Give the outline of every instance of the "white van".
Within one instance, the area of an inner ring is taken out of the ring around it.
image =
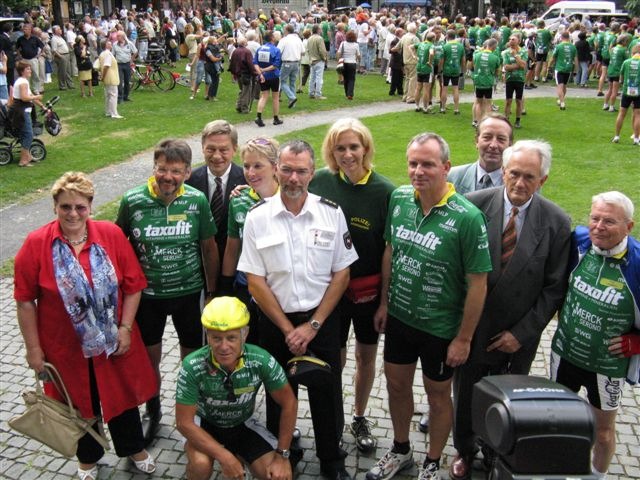
[[[553,31],[557,30],[562,15],[568,20],[575,15],[582,19],[586,14],[595,19],[602,14],[607,14],[611,15],[616,13],[616,7],[615,2],[605,1],[591,1],[572,0],[568,1],[561,1],[552,5],[539,19],[545,21],[546,28]]]

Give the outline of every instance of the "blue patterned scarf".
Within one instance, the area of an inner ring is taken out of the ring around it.
[[[108,356],[117,350],[118,344],[117,334],[118,330],[116,318],[118,301],[118,283],[115,270],[107,254],[101,246],[93,243],[90,247],[90,265],[93,284],[92,288],[79,262],[67,244],[58,238],[53,241],[53,259],[54,273],[61,298],[72,321],[73,326],[81,344],[84,357],[89,358],[99,355],[104,352]]]

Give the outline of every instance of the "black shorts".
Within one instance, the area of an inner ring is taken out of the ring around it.
[[[458,86],[459,80],[459,76],[445,76],[447,75],[443,76],[443,86],[447,86],[450,85],[454,86]]]
[[[277,440],[275,436],[268,431],[266,427],[259,423],[257,419],[252,417],[242,424],[235,427],[227,428],[215,427],[202,418],[196,417],[196,423],[200,422],[200,427],[212,436],[215,440],[224,445],[227,450],[240,457],[250,465],[259,458],[275,450],[277,446]]]
[[[556,71],[555,74],[556,85],[565,85],[569,83],[570,75],[572,74],[565,72],[560,72]]]
[[[271,90],[273,92],[278,92],[280,88],[280,80],[279,78],[275,78],[273,79],[267,79],[266,78],[264,82],[259,83],[261,92],[262,91],[267,91]]]
[[[609,66],[610,62],[610,59],[608,59],[602,58],[601,61],[602,65],[605,66]]]
[[[550,365],[551,380],[566,386],[568,388],[577,393],[581,387],[585,387],[589,403],[596,408],[606,411],[618,410],[621,403],[622,392],[624,388],[625,382],[625,378],[614,378],[610,377],[583,369],[562,358],[556,353],[552,351]]]
[[[545,62],[547,61],[548,53],[536,53],[536,62]]]
[[[492,99],[493,88],[476,88],[475,90],[475,94],[476,98],[481,99],[483,98],[488,99]]]
[[[434,64],[433,69],[433,74],[434,76],[438,76],[440,73],[439,69],[439,65],[438,64]]]
[[[432,79],[432,74],[424,74],[418,73],[417,76],[417,82],[420,83],[431,83]]]
[[[175,329],[178,335],[180,346],[191,349],[199,348],[204,345],[204,336],[201,321],[201,292],[178,297],[168,298],[157,298],[142,297],[137,311],[136,318],[144,344],[148,346],[161,343],[166,323],[167,316],[171,315]]]
[[[534,61],[529,58],[527,60],[527,70],[531,71],[535,70],[535,65],[536,65],[535,61]]]
[[[608,81],[611,83],[615,83],[613,82],[619,83],[620,79],[620,77],[618,76],[608,76]]]
[[[339,315],[341,328],[341,347],[344,348],[347,344],[351,323],[353,326],[356,339],[359,343],[367,345],[377,345],[379,337],[378,333],[374,327],[373,317],[379,305],[379,300],[375,300],[367,303],[355,304],[345,297],[343,297],[338,306],[337,311]]]
[[[596,52],[596,59],[598,62],[602,62],[603,59],[602,56],[600,52]]]
[[[505,90],[506,94],[506,99],[508,100],[513,98],[513,94],[515,93],[515,97],[518,101],[523,98],[524,86],[524,82],[506,82],[506,86]]]
[[[389,363],[406,365],[416,363],[420,359],[423,375],[434,381],[444,381],[450,379],[453,375],[454,369],[446,365],[447,351],[451,341],[431,335],[425,332],[418,330],[403,323],[395,317],[389,316],[386,326],[384,349],[384,360]]]
[[[640,96],[635,97],[631,97],[624,94],[622,94],[620,105],[621,108],[629,108],[629,106],[633,105],[633,109],[640,109]]]

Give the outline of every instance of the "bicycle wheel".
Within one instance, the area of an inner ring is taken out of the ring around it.
[[[146,67],[136,65],[135,71],[132,71],[131,73],[129,85],[130,85],[130,90],[137,90],[141,85],[141,80],[144,76],[146,72]]]
[[[151,78],[155,84],[157,88],[164,92],[171,90],[175,87],[176,81],[171,71],[167,69],[161,68],[152,73]]]
[[[179,85],[186,87],[191,87],[191,82],[190,77],[191,76],[182,74],[176,79],[176,83]]]
[[[12,161],[12,152],[9,146],[1,145],[0,148],[0,165],[6,165]]]
[[[29,150],[33,160],[38,162],[44,160],[46,157],[47,152],[44,143],[38,139],[33,139],[32,144]]]

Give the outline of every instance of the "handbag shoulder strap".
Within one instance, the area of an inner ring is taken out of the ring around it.
[[[64,398],[66,403],[69,408],[69,412],[72,418],[78,418],[78,420],[85,420],[80,418],[74,408],[65,385],[58,371],[52,363],[45,362],[45,369],[49,377],[56,388]],[[110,449],[109,443],[105,436],[101,419],[95,419],[86,431],[106,450]],[[36,381],[36,387],[38,395],[43,395],[43,389],[41,380],[37,373],[35,373]],[[91,427],[97,420],[99,432],[99,434]]]

